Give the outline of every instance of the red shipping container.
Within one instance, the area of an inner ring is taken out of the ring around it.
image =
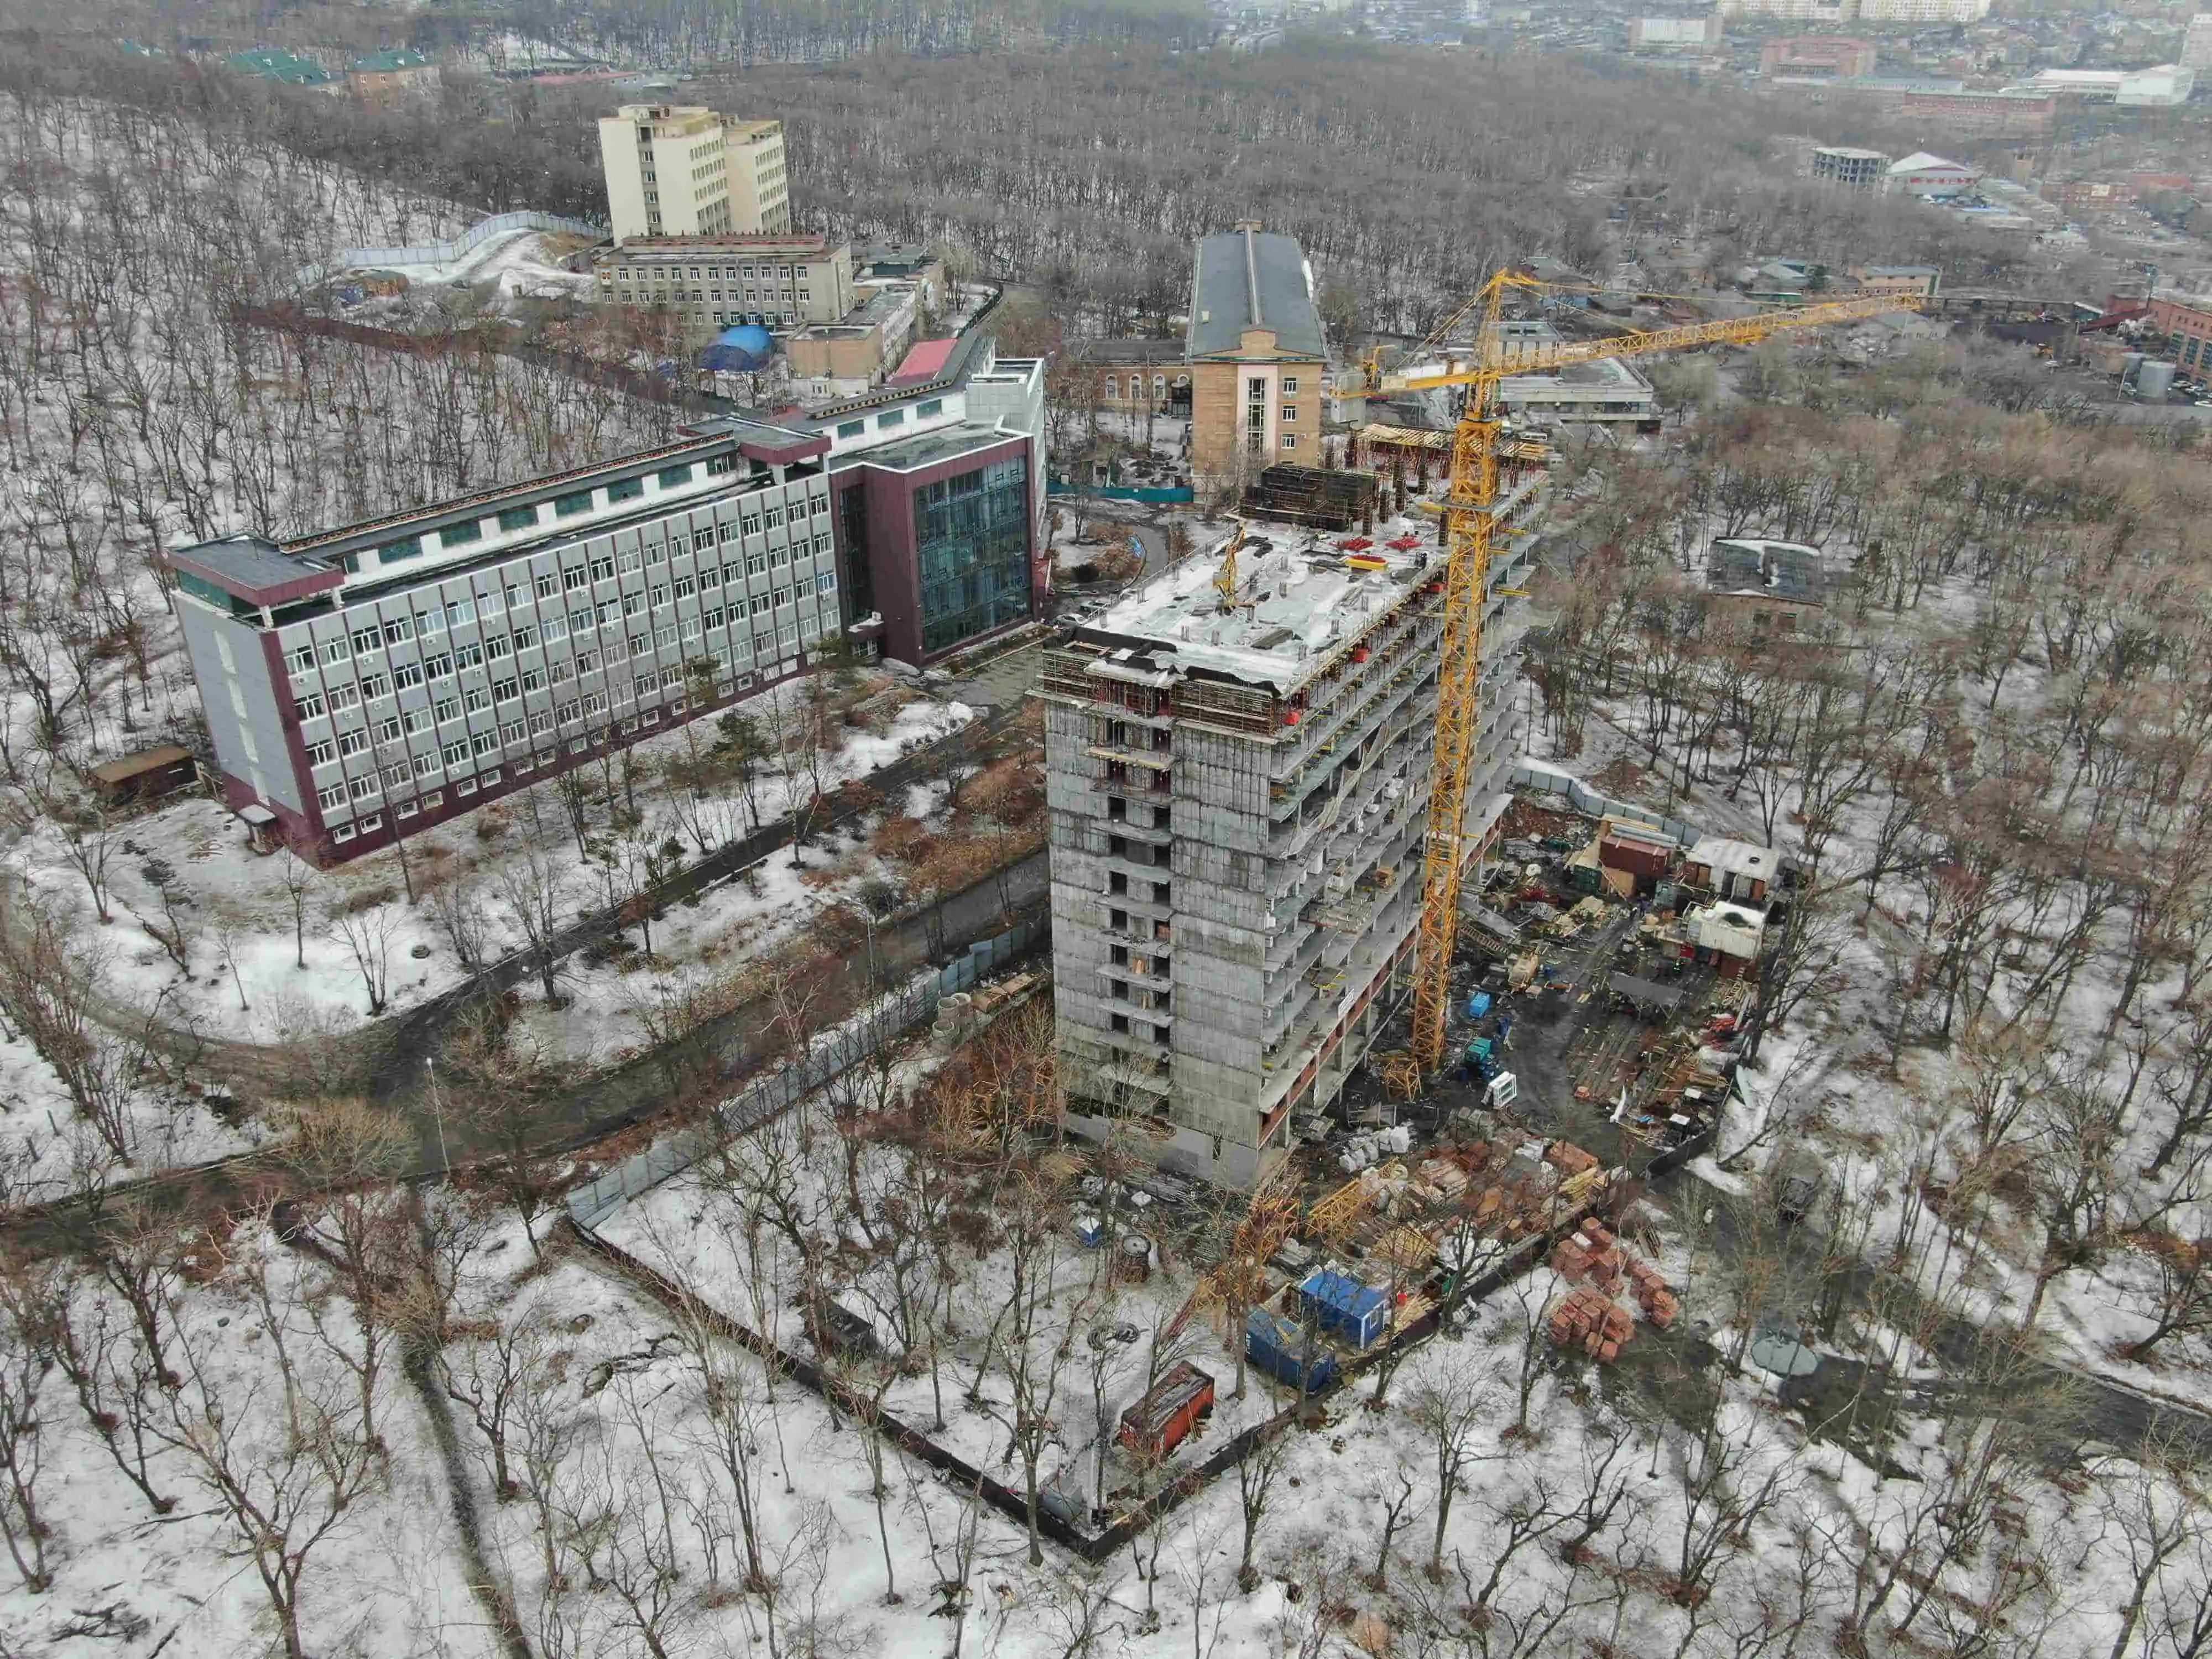
[[[1122,1444],[1139,1456],[1163,1457],[1176,1449],[1211,1412],[1216,1398],[1213,1378],[1185,1360],[1171,1367],[1138,1402],[1121,1415],[1119,1439]]]

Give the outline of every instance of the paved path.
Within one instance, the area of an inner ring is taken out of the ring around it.
[[[436,1057],[453,1024],[483,998],[499,995],[536,977],[537,959],[525,951],[489,966],[469,981],[356,1034],[370,1061],[370,1098],[406,1117],[415,1146],[390,1173],[394,1179],[434,1178],[487,1152],[486,1136],[469,1131],[445,1114],[426,1089],[426,1060]],[[92,1201],[74,1198],[0,1217],[0,1237],[32,1249],[70,1248],[89,1242],[125,1210],[180,1220],[216,1217],[313,1191],[313,1177],[297,1168],[297,1152],[281,1144],[210,1164],[167,1171],[112,1189]],[[768,1018],[750,1004],[687,1039],[696,1054],[648,1056],[532,1109],[536,1121],[531,1141],[548,1151],[574,1149],[652,1115],[668,1103],[664,1079],[684,1060],[706,1059],[725,1077],[740,1076],[762,1052]],[[886,977],[1001,931],[1007,915],[1036,910],[1047,889],[1044,854],[1041,853],[877,934],[878,973]],[[857,781],[888,794],[963,757],[1012,752],[1023,741],[1013,730],[1018,703]],[[786,817],[712,854],[656,890],[656,903],[665,906],[735,876],[791,843],[793,822]],[[561,961],[622,926],[611,910],[582,913],[556,938],[552,954]],[[833,795],[808,827],[815,834],[868,810],[863,800]],[[855,1000],[867,989],[866,962],[848,964],[843,983],[824,988],[824,998]],[[226,1066],[244,1076],[265,1062],[270,1051],[229,1044],[222,1054]],[[1041,653],[1026,650],[1032,674]]]
[[[1041,674],[1043,641],[1034,641],[1000,654],[969,677],[954,681],[946,690],[948,695],[982,713],[1011,717],[1018,714],[1028,691],[1036,684]]]

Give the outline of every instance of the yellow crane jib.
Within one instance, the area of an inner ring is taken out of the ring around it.
[[[1424,1075],[1437,1071],[1443,1060],[1464,854],[1466,796],[1474,734],[1479,727],[1481,615],[1496,527],[1500,439],[1499,383],[1508,378],[1595,361],[1650,356],[1711,345],[1748,345],[1774,335],[1920,308],[1917,295],[1870,296],[1594,340],[1531,343],[1509,350],[1499,323],[1509,295],[1573,290],[1502,270],[1409,355],[1412,365],[1385,373],[1373,356],[1364,365],[1370,389],[1389,390],[1464,386],[1467,390],[1454,440],[1449,489],[1443,507],[1447,555],[1443,599],[1443,629],[1411,1050]],[[1450,348],[1443,344],[1472,313],[1480,318],[1471,347]]]

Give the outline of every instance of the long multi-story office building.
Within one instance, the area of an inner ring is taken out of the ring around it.
[[[1293,1118],[1329,1108],[1401,995],[1418,939],[1437,702],[1443,552],[1431,544],[1346,556],[1280,541],[1244,544],[1233,599],[1217,588],[1220,555],[1194,559],[1137,591],[1048,653],[1044,678],[1056,1011],[1062,1073],[1076,1123],[1093,1133],[1129,1117],[1152,1125],[1172,1164],[1234,1185],[1255,1180],[1289,1151]],[[1484,625],[1481,707],[1466,807],[1470,857],[1486,850],[1502,814],[1519,725],[1516,694],[1522,586],[1534,550],[1521,522],[1542,493],[1543,473],[1510,471]]]
[[[599,301],[641,309],[665,308],[699,331],[747,322],[778,328],[837,323],[854,307],[856,295],[851,246],[817,236],[702,236],[634,238],[595,253],[592,262]]]
[[[243,533],[170,553],[180,618],[226,799],[240,815],[317,858],[350,857],[805,670],[835,641],[848,637],[918,665],[1031,618],[1043,596],[1043,564],[1030,498],[1042,399],[1042,364],[984,354],[970,379],[875,408],[857,423],[708,420],[658,448],[283,543]],[[863,491],[866,511],[840,506]]]

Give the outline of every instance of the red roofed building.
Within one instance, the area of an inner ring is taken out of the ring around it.
[[[954,338],[919,341],[907,354],[885,384],[891,387],[927,383],[942,374],[958,342]]]

